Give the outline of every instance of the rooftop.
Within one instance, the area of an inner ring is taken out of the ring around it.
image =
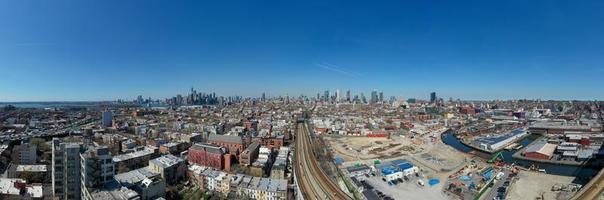
[[[26,185],[26,181],[22,179],[2,178],[0,178],[0,196],[7,195],[11,195],[27,197],[38,198],[42,198],[43,196],[43,190],[41,185]],[[21,195],[21,189],[15,184],[17,183],[21,183],[26,192],[25,195]]]
[[[115,162],[119,162],[135,158],[140,157],[141,157],[153,154],[156,151],[153,149],[149,148],[145,148],[145,149],[140,151],[136,151],[131,153],[117,155],[113,157],[113,161]]]
[[[518,128],[513,130],[508,133],[501,135],[490,137],[485,137],[479,138],[475,140],[476,143],[495,144],[505,140],[509,138],[517,136],[517,135],[528,134],[527,130],[522,128]]]
[[[243,144],[243,141],[241,137],[240,136],[232,135],[226,135],[210,134],[208,140],[208,142],[221,142],[228,143]]]
[[[99,200],[136,200],[140,199],[139,194],[134,191],[124,187],[121,187],[123,188],[106,190],[96,191],[91,193],[92,199]]]
[[[16,169],[17,172],[46,172],[47,170],[47,166],[45,165],[18,165]]]
[[[128,172],[115,175],[115,180],[119,182],[122,185],[128,187],[139,183],[145,179],[145,178],[149,178],[158,176],[161,174],[152,171],[150,170],[146,167],[134,170]]]
[[[152,160],[150,162],[162,167],[163,168],[167,168],[175,165],[179,163],[183,163],[184,161],[184,160],[178,157],[168,154]]]
[[[361,164],[363,165],[353,166],[347,167],[347,170],[351,173],[359,171],[364,171],[370,169],[367,165]]]
[[[211,144],[201,144],[199,143],[192,146],[191,149],[199,151],[205,151],[213,153],[222,154],[226,153],[225,152],[225,149],[217,145]]]
[[[552,156],[557,146],[557,145],[544,142],[540,142],[538,143],[537,143],[528,147],[525,151],[525,153],[531,153],[533,152],[542,154],[550,156]]]

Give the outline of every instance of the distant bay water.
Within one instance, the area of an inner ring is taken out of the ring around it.
[[[103,104],[103,102],[0,102],[0,108],[6,106],[11,105],[18,108],[54,108],[73,107],[84,107],[95,106],[101,104]]]

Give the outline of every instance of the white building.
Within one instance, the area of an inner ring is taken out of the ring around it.
[[[106,184],[114,180],[115,169],[111,154],[106,146],[100,146],[98,147],[94,147],[89,149],[85,152],[80,155],[81,165],[81,170],[81,187],[82,197],[86,197],[90,196],[88,192],[90,188],[102,188]]]
[[[81,148],[79,144],[75,143],[66,143],[58,138],[53,138],[52,155],[52,188],[53,196],[62,200],[77,200],[81,199],[81,172],[80,154]]]
[[[390,181],[395,180],[399,178],[403,178],[405,175],[402,171],[398,171],[396,172],[385,174],[384,175],[384,179],[385,177],[386,181]]]
[[[0,178],[0,199],[43,199],[43,190],[42,185],[27,185],[25,180],[20,179],[4,178]]]

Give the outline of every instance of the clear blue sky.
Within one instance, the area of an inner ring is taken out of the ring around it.
[[[443,98],[482,99],[534,98],[551,99],[604,99],[604,1],[423,1],[282,1],[162,1],[84,0],[46,1],[0,0],[0,101],[97,100],[132,99],[138,95],[162,98],[186,92],[193,86],[198,90],[225,95],[259,96],[263,91],[272,96],[305,94],[313,96],[326,89],[369,93],[373,89],[383,90],[386,96],[416,97],[426,99],[432,90]]]

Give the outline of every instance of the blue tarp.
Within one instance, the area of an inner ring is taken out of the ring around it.
[[[440,183],[441,182],[437,179],[430,179],[428,182],[430,186],[432,186]]]
[[[492,176],[494,172],[494,171],[492,168],[488,170],[483,173],[482,175],[485,179],[486,180],[490,179]]]
[[[459,179],[463,181],[469,181],[472,179],[468,176],[464,175],[465,176],[460,176]]]
[[[413,167],[413,165],[409,163],[402,163],[398,165],[400,169],[404,170],[409,169]]]
[[[395,170],[394,170],[390,168],[386,168],[382,169],[382,174],[387,175],[395,173]]]
[[[335,159],[335,164],[339,165],[345,162],[344,161],[341,157],[335,157],[334,161]]]

